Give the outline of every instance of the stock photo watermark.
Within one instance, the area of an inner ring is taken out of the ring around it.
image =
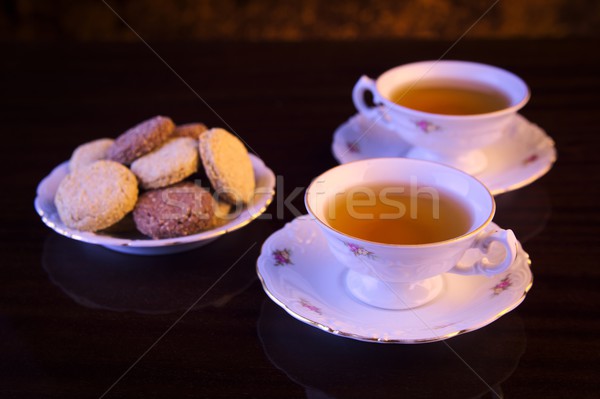
[[[323,216],[329,220],[334,220],[342,214],[357,220],[393,220],[407,218],[415,220],[423,216],[423,211],[427,212],[428,218],[440,219],[440,193],[435,187],[420,185],[416,176],[411,176],[409,183],[388,183],[361,185],[341,188],[327,189],[327,181],[317,181],[313,183],[314,188],[313,193],[316,206],[325,210]],[[274,196],[270,211],[260,214],[257,218],[261,220],[284,220],[290,217],[296,218],[306,213],[303,207],[299,209],[294,203],[303,197],[307,187],[301,186],[294,187],[289,193],[285,193],[285,178],[279,174],[276,178],[276,187],[275,194],[270,187],[256,187],[253,200],[249,203],[244,203],[232,189],[210,190],[209,182],[198,179],[193,182],[198,186],[204,188],[206,192],[199,192],[184,186],[176,190],[166,191],[161,194],[161,200],[170,210],[164,215],[164,219],[176,219],[186,214],[192,214],[196,217],[209,219],[215,216],[224,221],[231,221],[248,211],[258,198]],[[222,199],[228,197],[228,202]]]

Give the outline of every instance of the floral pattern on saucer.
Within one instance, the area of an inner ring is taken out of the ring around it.
[[[291,260],[291,250],[287,248],[283,248],[285,249],[277,249],[272,252],[272,255],[276,266],[290,265],[294,263]]]
[[[346,267],[339,263],[329,251],[328,246],[317,224],[309,216],[301,216],[271,235],[264,243],[257,264],[257,272],[267,295],[296,319],[333,334],[364,341],[383,343],[420,343],[444,340],[460,334],[478,329],[492,322],[520,304],[531,287],[533,279],[530,267],[529,257],[519,244],[516,260],[505,273],[491,277],[481,276],[463,276],[449,273],[442,275],[446,287],[438,298],[427,304],[417,308],[405,310],[389,310],[371,307],[350,296],[345,286]],[[293,248],[293,267],[280,267],[275,264],[273,254],[286,248]],[[488,228],[495,229],[496,225],[492,223]],[[308,241],[302,237],[312,237]]]
[[[554,142],[545,131],[522,116],[517,114],[512,124],[507,127],[501,140],[493,145],[482,150],[488,161],[486,168],[475,176],[485,184],[494,195],[517,189],[533,182],[549,171],[556,160],[556,151]],[[393,130],[381,123],[371,121],[360,114],[356,114],[338,128],[333,135],[332,152],[338,163],[345,163],[363,159],[385,157],[404,157],[412,147],[397,135]],[[432,133],[440,128],[424,120],[414,120],[415,125],[425,133]],[[359,148],[357,152],[348,147],[348,143],[352,143],[352,149]]]
[[[494,295],[499,295],[511,286],[512,286],[512,282],[510,278],[510,273],[492,288],[493,294]]]
[[[347,150],[351,153],[361,153],[359,143],[356,141],[348,141],[346,142]]]
[[[313,305],[308,301],[302,298],[300,298],[300,305],[309,310],[319,315],[322,315],[322,312],[319,307]]]

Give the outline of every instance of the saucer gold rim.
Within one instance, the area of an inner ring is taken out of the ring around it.
[[[528,254],[519,246],[519,252],[517,258],[513,264],[518,266],[516,262],[525,262],[529,273],[528,279],[523,282],[524,287],[522,292],[506,306],[494,314],[468,326],[467,328],[462,328],[443,334],[425,338],[394,338],[374,337],[341,330],[333,327],[327,324],[313,319],[299,313],[286,303],[285,299],[279,298],[277,294],[272,291],[261,271],[261,263],[268,259],[268,252],[273,241],[277,234],[283,234],[288,224],[281,229],[273,233],[264,243],[261,249],[261,253],[257,261],[256,270],[258,277],[265,292],[269,298],[294,318],[307,324],[334,335],[366,342],[390,344],[420,344],[441,341],[483,328],[519,306],[524,300],[533,285],[533,274],[530,269],[532,263]],[[363,305],[365,309],[375,309],[367,305]],[[473,278],[468,276],[460,276],[460,278]],[[427,327],[431,333],[435,329]],[[300,218],[310,219],[301,216]],[[464,320],[468,323],[468,318]]]

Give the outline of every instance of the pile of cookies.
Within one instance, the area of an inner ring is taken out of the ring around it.
[[[208,130],[205,125],[198,123],[176,126],[169,117],[156,116],[129,129],[114,140],[105,138],[81,145],[73,153],[69,163],[69,173],[59,184],[54,201],[60,218],[67,227],[83,231],[118,230],[126,226],[131,214],[136,229],[143,234],[155,239],[178,237],[193,234],[219,226],[227,220],[232,208],[240,209],[253,199],[255,188],[254,173],[249,155],[244,145],[237,137],[223,129],[215,128]],[[211,187],[203,188],[195,182],[204,180],[204,173]]]

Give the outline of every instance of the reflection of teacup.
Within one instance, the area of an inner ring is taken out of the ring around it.
[[[494,198],[482,183],[462,171],[432,162],[399,158],[380,158],[354,162],[338,166],[317,177],[307,189],[305,197],[306,208],[322,230],[332,253],[344,265],[349,268],[346,279],[346,287],[357,298],[370,305],[391,309],[404,309],[419,306],[433,300],[443,289],[442,273],[475,274],[493,275],[505,271],[515,259],[517,242],[512,231],[501,229],[491,223],[495,212]],[[486,257],[491,245],[504,246],[503,256]],[[431,206],[421,205],[421,199],[428,199]],[[453,229],[462,222],[462,230]],[[390,232],[384,235],[378,234],[384,229]],[[440,231],[446,232],[448,236],[438,236]],[[418,241],[410,241],[417,235]]]
[[[426,61],[403,65],[389,70],[383,74],[375,81],[365,76],[359,79],[353,90],[353,100],[358,111],[374,120],[381,120],[396,131],[400,136],[415,147],[409,152],[408,157],[431,160],[453,166],[472,174],[481,171],[486,165],[486,158],[479,149],[491,145],[500,138],[503,130],[511,121],[518,110],[526,104],[530,95],[527,85],[517,76],[500,68],[478,63],[458,61]],[[365,100],[365,92],[371,92],[375,103],[382,106],[370,107]]]
[[[375,345],[326,334],[289,316],[286,312],[270,300],[265,300],[257,324],[258,336],[267,357],[272,364],[284,372],[292,381],[305,387],[308,398],[389,398],[393,392],[396,396],[410,398],[422,398],[443,397],[447,399],[491,397],[502,397],[502,384],[513,374],[527,345],[523,322],[518,312],[511,312],[485,328],[455,337],[447,342],[437,342],[424,345]]]

